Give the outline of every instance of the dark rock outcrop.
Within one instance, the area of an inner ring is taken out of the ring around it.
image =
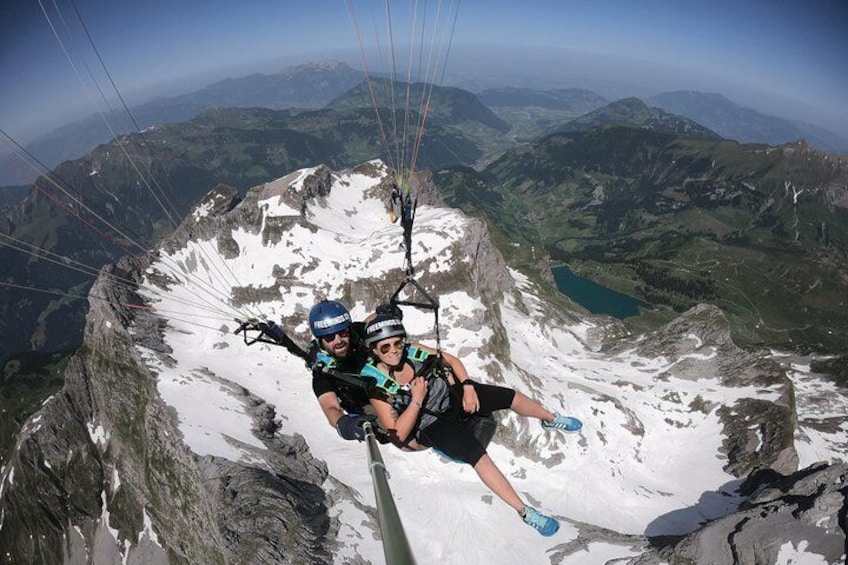
[[[755,490],[739,511],[709,523],[672,546],[645,555],[638,559],[631,561],[631,565],[645,565],[662,562],[683,565],[713,564],[717,565],[730,564],[764,565],[775,563],[824,563],[836,565],[845,563],[848,546],[846,515],[848,511],[848,463],[831,464],[818,464],[786,476],[772,472],[756,474],[742,487]]]
[[[63,391],[52,397],[24,428],[7,466],[3,470],[0,497],[0,563],[130,563],[331,562],[333,519],[329,518],[321,486],[327,475],[325,466],[311,457],[303,439],[276,435],[274,408],[243,392],[254,418],[254,432],[267,447],[263,464],[245,464],[209,457],[199,458],[184,446],[172,412],[158,396],[155,375],[141,357],[137,345],[142,345],[167,366],[169,349],[160,340],[161,321],[147,312],[123,308],[122,304],[142,302],[128,281],[135,280],[147,265],[123,260],[118,266],[105,269],[93,286],[84,344],[68,364]]]

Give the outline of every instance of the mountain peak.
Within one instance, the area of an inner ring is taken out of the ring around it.
[[[327,72],[344,74],[353,73],[362,73],[350,67],[346,62],[335,60],[329,60],[320,62],[310,62],[287,67],[280,72],[280,74],[291,78],[305,75],[310,75],[314,73],[323,73]]]
[[[470,122],[477,122],[501,133],[508,131],[511,127],[498,117],[471,92],[460,88],[448,86],[439,86],[423,83],[407,83],[380,77],[370,77],[328,103],[326,107],[335,109],[356,108],[364,108],[373,109],[375,104],[380,108],[395,112],[406,113],[410,117],[422,112],[426,104],[428,111],[428,124],[459,125]]]
[[[384,212],[394,176],[382,161],[370,161],[340,172],[321,165],[297,170],[255,187],[233,208],[232,190],[221,185],[203,199],[159,252],[105,269],[93,288],[84,346],[70,363],[64,393],[51,398],[25,425],[17,448],[0,474],[0,543],[21,562],[52,561],[67,544],[70,559],[107,549],[117,560],[176,552],[190,562],[238,561],[248,554],[260,560],[375,561],[383,558],[364,445],[341,440],[321,414],[302,361],[281,348],[261,343],[247,347],[232,318],[246,314],[278,321],[295,341],[308,341],[307,310],[320,298],[341,299],[360,320],[405,280],[402,230]],[[744,497],[733,486],[754,467],[790,474],[797,461],[791,430],[795,420],[792,384],[778,365],[734,346],[716,308],[695,308],[653,336],[628,339],[616,322],[561,310],[546,301],[541,288],[507,266],[491,242],[484,223],[438,205],[420,204],[416,215],[411,250],[418,282],[439,300],[441,346],[462,358],[473,379],[517,388],[561,412],[584,418],[584,432],[568,437],[511,413],[499,414],[501,430],[488,452],[517,488],[568,525],[551,544],[544,543],[504,504],[494,501],[471,468],[445,461],[436,452],[407,453],[385,445],[382,452],[413,552],[431,557],[436,539],[440,563],[541,561],[556,547],[578,560],[587,544],[617,558],[652,554],[650,536],[684,535],[735,510]],[[411,338],[435,346],[432,313],[406,307],[404,321]],[[837,518],[835,510],[799,518],[809,528]],[[457,530],[474,539],[500,539],[509,543],[462,544]],[[719,562],[725,546],[700,547]],[[757,539],[778,539],[782,528],[765,529]],[[806,497],[803,476],[792,477]],[[297,541],[281,542],[296,527]],[[431,180],[416,176],[414,185],[426,186]],[[607,512],[626,503],[628,513]],[[599,352],[597,343],[619,344]]]
[[[630,97],[615,101],[569,122],[562,126],[556,128],[550,133],[563,133],[583,131],[605,126],[633,126],[640,127],[661,133],[669,133],[705,139],[720,139],[719,135],[689,119],[679,116],[667,113],[657,108],[652,108],[639,98]]]

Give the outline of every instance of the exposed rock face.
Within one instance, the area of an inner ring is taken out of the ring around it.
[[[158,398],[153,377],[137,357],[127,328],[132,321],[122,303],[138,303],[130,288],[111,283],[110,275],[131,280],[134,266],[125,262],[121,267],[104,270],[91,295],[108,299],[91,301],[83,346],[67,368],[65,389],[50,400],[24,431],[9,464],[20,477],[3,495],[5,519],[16,526],[0,530],[0,545],[10,548],[11,563],[78,561],[97,551],[109,563],[108,553],[120,559],[120,552],[107,550],[109,531],[115,531],[118,539],[111,542],[111,548],[124,547],[133,553],[145,531],[145,521],[155,519],[160,548],[158,562],[166,562],[169,551],[172,560],[188,562],[199,556],[211,563],[226,561],[209,502],[191,457],[182,446],[165,406]],[[86,541],[66,541],[66,532],[75,532]]]
[[[726,470],[738,477],[744,477],[758,468],[770,468],[782,473],[791,473],[797,470],[798,460],[794,447],[795,405],[792,383],[777,363],[764,359],[762,354],[738,348],[732,341],[728,322],[722,311],[714,306],[702,304],[693,308],[653,334],[639,345],[639,350],[647,356],[663,356],[679,360],[674,366],[674,376],[694,379],[715,379],[724,385],[737,387],[756,386],[780,391],[780,398],[776,401],[770,398],[745,398],[733,406],[724,406],[718,409],[725,427],[724,447],[728,458]]]
[[[848,464],[842,463],[833,465],[820,464],[787,476],[772,473],[762,473],[742,486],[755,490],[739,511],[710,523],[673,546],[633,561],[632,565],[666,562],[683,565],[714,564],[761,564],[805,562],[825,563],[835,565],[845,563],[848,546],[846,540],[846,516],[848,512]],[[807,561],[797,560],[802,554],[806,554]]]
[[[23,431],[4,477],[0,510],[0,563],[129,563],[330,562],[328,532],[332,531],[320,485],[326,477],[326,468],[312,459],[302,439],[282,437],[274,433],[274,409],[254,399],[255,428],[269,449],[267,469],[213,458],[198,459],[185,448],[171,414],[156,392],[156,378],[139,357],[133,343],[142,344],[166,358],[168,354],[158,335],[159,320],[143,311],[135,315],[121,305],[141,302],[129,286],[115,281],[134,279],[143,266],[124,261],[120,266],[105,270],[93,287],[91,302],[84,345],[69,364],[64,390],[49,400]]]
[[[214,497],[218,523],[228,555],[228,561],[234,563],[290,563],[294,562],[331,563],[333,542],[331,523],[325,504],[325,494],[321,486],[300,477],[310,478],[310,474],[300,475],[290,466],[281,466],[285,474],[263,470],[208,456],[198,462],[204,484]],[[304,444],[301,449],[294,449],[285,459],[298,464],[298,457],[309,454]],[[302,464],[301,470],[312,471]]]
[[[234,208],[240,201],[238,190],[228,185],[220,184],[202,198],[194,212],[185,218],[177,229],[163,244],[164,249],[171,249],[184,245],[189,239],[205,239],[214,236],[216,225],[215,218],[222,216]]]

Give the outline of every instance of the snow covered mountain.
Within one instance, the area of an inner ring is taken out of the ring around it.
[[[127,261],[104,272],[93,288],[85,345],[70,366],[66,388],[27,423],[0,484],[0,564],[26,558],[48,562],[240,562],[381,563],[384,559],[364,444],[341,440],[320,413],[304,363],[280,347],[264,344],[244,345],[233,318],[253,315],[278,321],[301,343],[308,341],[307,311],[320,298],[341,299],[359,319],[387,300],[403,279],[402,231],[384,212],[391,181],[387,168],[378,160],[338,174],[324,167],[301,170],[253,189],[241,203],[223,187],[210,194],[149,262]],[[543,539],[486,489],[469,466],[448,462],[432,451],[405,453],[387,445],[382,450],[400,516],[418,563],[658,563],[662,562],[841,563],[845,560],[846,396],[811,373],[803,358],[737,349],[719,309],[698,306],[653,335],[631,337],[614,321],[561,310],[544,300],[545,292],[505,263],[490,241],[484,224],[440,204],[436,190],[424,185],[415,224],[412,253],[418,282],[439,299],[442,347],[462,358],[473,379],[512,386],[585,423],[581,434],[563,435],[513,415],[504,415],[489,454],[522,496],[563,523],[555,537]],[[435,344],[432,314],[406,308],[406,329],[421,342]],[[783,530],[756,505],[763,496]],[[716,538],[711,523],[737,533]],[[745,527],[729,519],[747,511]],[[794,475],[819,460],[829,463]],[[37,521],[22,518],[37,509]]]

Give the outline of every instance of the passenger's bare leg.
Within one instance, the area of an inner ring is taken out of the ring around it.
[[[515,391],[515,395],[512,403],[510,407],[516,413],[523,416],[537,418],[546,422],[552,422],[555,416],[538,402],[528,397],[519,391]]]
[[[521,513],[524,507],[524,504],[517,494],[509,481],[497,467],[488,455],[484,454],[474,467],[474,469],[483,482],[489,489],[517,511]]]

